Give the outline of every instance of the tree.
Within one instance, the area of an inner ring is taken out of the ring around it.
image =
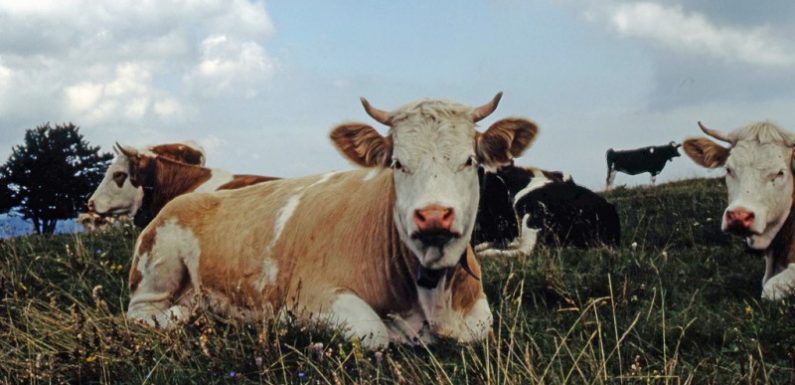
[[[83,139],[78,127],[71,123],[51,127],[49,123],[26,131],[23,145],[14,146],[12,154],[0,170],[0,213],[15,211],[21,213],[24,218],[31,220],[37,234],[50,234],[54,232],[57,221],[76,217],[77,213],[84,208],[87,198],[101,181],[105,170],[113,156],[109,153],[100,153],[98,146],[91,146]]]

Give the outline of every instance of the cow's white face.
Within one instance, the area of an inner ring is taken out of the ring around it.
[[[117,155],[113,162],[106,171],[102,181],[89,199],[89,210],[101,215],[111,215],[115,216],[126,215],[132,215],[137,211],[141,204],[143,197],[143,189],[133,186],[130,180],[130,162],[129,158],[117,150]]]
[[[721,225],[723,231],[745,236],[749,247],[760,250],[767,249],[789,216],[793,202],[793,146],[795,138],[771,123],[761,122],[749,125],[727,134],[701,126],[702,130],[709,135],[730,143],[731,148],[725,148],[705,138],[692,138],[684,141],[683,146],[688,156],[698,164],[708,168],[725,167],[729,203],[723,214]]]
[[[474,122],[466,114],[462,116],[440,121],[425,120],[420,116],[408,118],[394,125],[392,129],[393,148],[391,160],[396,198],[394,213],[397,228],[403,240],[427,268],[449,267],[458,262],[468,243],[474,224],[479,196]]]
[[[767,248],[784,223],[789,214],[792,205],[793,177],[791,163],[792,149],[781,145],[769,143],[765,144],[749,141],[740,141],[732,148],[726,163],[726,180],[729,204],[724,213],[722,223],[722,231],[733,231],[747,236],[748,245],[755,249],[763,249]]]
[[[392,167],[393,171],[395,200],[394,209],[394,221],[401,239],[415,255],[422,266],[431,269],[447,268],[457,264],[466,250],[474,226],[479,198],[477,167],[479,163],[495,168],[508,163],[527,148],[538,132],[535,124],[525,119],[505,119],[497,122],[481,135],[475,129],[475,122],[490,114],[496,108],[500,95],[488,104],[475,109],[453,103],[438,101],[423,101],[412,103],[390,114],[373,108],[363,99],[364,107],[373,118],[391,127],[389,136],[383,137],[370,126],[362,124],[346,124],[336,127],[331,134],[331,138],[344,155],[358,164],[368,167]]]

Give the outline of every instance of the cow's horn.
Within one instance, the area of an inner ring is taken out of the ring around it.
[[[369,102],[363,97],[359,98],[365,110],[368,114],[370,116],[377,121],[385,125],[390,126],[391,124],[391,117],[389,113],[371,106]]]
[[[502,92],[498,92],[492,100],[486,104],[477,108],[472,111],[471,116],[473,122],[477,122],[483,119],[491,114],[497,107],[500,101],[502,96]]]
[[[138,151],[134,148],[130,146],[124,146],[116,142],[116,146],[122,154],[123,154],[128,157],[135,157],[138,155]]]
[[[726,134],[720,131],[714,130],[707,127],[699,120],[698,124],[702,131],[706,134],[716,139],[729,143],[734,143],[734,141]]]

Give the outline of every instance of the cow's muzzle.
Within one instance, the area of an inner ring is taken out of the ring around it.
[[[441,249],[452,240],[457,238],[461,235],[446,229],[437,228],[423,231],[418,231],[412,234],[411,238],[420,242],[427,248],[433,247]]]
[[[755,214],[751,211],[740,208],[726,211],[725,216],[726,231],[741,236],[748,236],[756,234],[752,230],[755,219]]]

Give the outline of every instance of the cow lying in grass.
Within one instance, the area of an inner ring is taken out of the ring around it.
[[[95,217],[106,218],[127,216],[132,217],[141,206],[145,191],[139,186],[134,186],[129,180],[129,161],[120,151],[117,146],[113,146],[117,156],[106,171],[100,184],[89,199],[87,205],[89,212],[82,218],[90,218]],[[151,157],[159,156],[194,165],[204,165],[205,157],[203,149],[191,141],[180,143],[172,143],[148,146],[136,151]]]
[[[553,246],[567,246],[588,247],[602,245],[617,245],[620,238],[620,223],[615,207],[603,198],[584,187],[577,185],[568,174],[510,165],[502,167],[494,172],[481,172],[481,196],[475,232],[472,237],[479,256],[528,256],[537,243]]]
[[[274,181],[237,190],[188,194],[171,201],[138,237],[130,274],[131,297],[127,317],[168,329],[188,319],[194,305],[227,315],[247,319],[267,319],[287,310],[301,319],[320,319],[342,328],[347,338],[359,338],[364,348],[382,348],[391,341],[411,343],[420,340],[429,343],[439,336],[465,342],[483,340],[490,330],[492,315],[479,278],[481,271],[469,245],[479,198],[477,169],[479,162],[493,168],[508,163],[527,148],[538,132],[534,123],[524,119],[501,119],[483,133],[475,131],[475,123],[495,111],[500,94],[489,103],[475,109],[451,102],[428,100],[417,101],[390,113],[373,108],[363,99],[365,109],[372,118],[391,128],[385,137],[365,123],[348,123],[335,127],[330,137],[345,157],[367,169]]]
[[[134,215],[134,224],[139,227],[145,227],[168,202],[178,196],[190,192],[205,192],[239,188],[262,182],[277,179],[272,177],[253,175],[236,175],[220,169],[211,169],[179,161],[170,156],[144,151],[139,151],[133,147],[118,145],[114,148],[117,153],[117,158],[108,170],[103,180],[89,200],[89,208],[93,208],[96,213],[102,215]]]
[[[795,135],[769,122],[754,123],[727,133],[707,128],[699,122],[701,129],[710,137],[729,143],[728,149],[706,138],[692,138],[685,141],[683,147],[688,156],[699,165],[709,168],[725,167],[729,203],[723,214],[721,230],[746,237],[747,247],[764,252],[766,263],[765,273],[762,282],[762,298],[772,300],[780,299],[792,293],[795,283],[795,221],[793,217],[793,171],[795,156]]]

